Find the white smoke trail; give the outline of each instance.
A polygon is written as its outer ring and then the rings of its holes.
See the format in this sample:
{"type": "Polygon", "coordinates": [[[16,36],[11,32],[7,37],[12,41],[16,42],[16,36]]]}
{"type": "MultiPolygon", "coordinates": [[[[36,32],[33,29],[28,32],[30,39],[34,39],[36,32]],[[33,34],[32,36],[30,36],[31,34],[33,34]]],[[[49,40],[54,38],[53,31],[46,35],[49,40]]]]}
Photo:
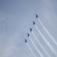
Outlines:
{"type": "Polygon", "coordinates": [[[37,38],[37,37],[33,31],[32,34],[34,38],[38,43],[47,56],[49,56],[50,57],[46,50],[45,49],[37,38]]]}
{"type": "Polygon", "coordinates": [[[36,57],[29,44],[27,42],[26,44],[31,52],[31,54],[34,56],[32,57],[36,57]]]}
{"type": "Polygon", "coordinates": [[[46,39],[45,37],[41,32],[37,26],[38,25],[35,25],[36,29],[39,33],[48,46],[55,55],[56,53],[54,49],[46,39]]]}
{"type": "Polygon", "coordinates": [[[34,42],[33,42],[31,38],[30,37],[30,42],[31,40],[32,44],[37,52],[37,54],[38,52],[40,56],[43,57],[45,56],[41,53],[41,52],[36,46],[34,42]]]}
{"type": "Polygon", "coordinates": [[[54,38],[46,28],[40,20],[41,19],[38,20],[42,27],[46,32],[52,41],[57,45],[57,43],[54,38]]]}

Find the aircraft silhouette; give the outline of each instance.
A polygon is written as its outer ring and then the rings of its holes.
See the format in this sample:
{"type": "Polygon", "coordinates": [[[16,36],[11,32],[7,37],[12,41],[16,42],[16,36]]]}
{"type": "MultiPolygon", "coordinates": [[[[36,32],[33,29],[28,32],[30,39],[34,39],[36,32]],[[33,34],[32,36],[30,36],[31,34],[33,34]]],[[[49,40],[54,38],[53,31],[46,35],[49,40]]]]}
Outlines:
{"type": "Polygon", "coordinates": [[[32,28],[30,28],[30,33],[32,30],[32,28]]]}
{"type": "Polygon", "coordinates": [[[27,43],[27,39],[25,39],[25,43],[27,43]]]}
{"type": "Polygon", "coordinates": [[[30,35],[28,32],[27,36],[29,37],[30,35]]]}
{"type": "Polygon", "coordinates": [[[33,25],[35,25],[35,21],[33,21],[33,25]]]}
{"type": "Polygon", "coordinates": [[[38,14],[36,14],[36,18],[38,18],[38,14]]]}

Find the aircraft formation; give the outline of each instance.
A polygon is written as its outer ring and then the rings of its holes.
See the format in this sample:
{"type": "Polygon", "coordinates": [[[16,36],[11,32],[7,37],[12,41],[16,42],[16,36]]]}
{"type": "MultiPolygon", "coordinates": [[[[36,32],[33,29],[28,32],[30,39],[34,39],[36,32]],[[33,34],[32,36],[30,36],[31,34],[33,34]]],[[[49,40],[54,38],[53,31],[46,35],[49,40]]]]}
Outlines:
{"type": "MultiPolygon", "coordinates": [[[[30,35],[31,34],[27,33],[27,37],[30,37],[30,35]]],[[[38,18],[38,14],[36,14],[35,17],[38,18]]],[[[29,32],[32,32],[32,28],[28,29],[31,31],[29,32]]],[[[33,21],[33,25],[35,25],[35,21],[33,21]]],[[[27,39],[25,39],[25,43],[27,43],[27,39]]]]}

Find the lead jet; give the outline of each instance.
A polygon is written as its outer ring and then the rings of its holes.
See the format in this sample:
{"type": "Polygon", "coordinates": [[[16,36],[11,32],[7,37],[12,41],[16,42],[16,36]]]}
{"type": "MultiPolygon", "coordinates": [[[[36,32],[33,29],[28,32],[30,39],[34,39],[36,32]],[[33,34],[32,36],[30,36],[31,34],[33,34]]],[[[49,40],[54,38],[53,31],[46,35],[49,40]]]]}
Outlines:
{"type": "Polygon", "coordinates": [[[36,14],[36,18],[38,18],[38,14],[36,14]]]}

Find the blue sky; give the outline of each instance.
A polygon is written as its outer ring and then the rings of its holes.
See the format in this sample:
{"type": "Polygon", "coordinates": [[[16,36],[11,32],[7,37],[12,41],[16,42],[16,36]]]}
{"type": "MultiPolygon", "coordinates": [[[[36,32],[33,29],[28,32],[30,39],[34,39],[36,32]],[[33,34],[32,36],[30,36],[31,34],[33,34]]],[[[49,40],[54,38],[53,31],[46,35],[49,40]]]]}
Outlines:
{"type": "Polygon", "coordinates": [[[27,47],[25,43],[24,44],[24,40],[26,37],[26,32],[28,31],[29,27],[33,26],[32,25],[32,21],[35,20],[35,15],[36,13],[39,14],[39,19],[41,19],[41,20],[44,24],[46,27],[55,38],[57,41],[56,36],[57,38],[57,24],[56,26],[57,22],[57,0],[0,0],[0,57],[32,57],[32,55],[28,53],[30,52],[27,47]]]}

